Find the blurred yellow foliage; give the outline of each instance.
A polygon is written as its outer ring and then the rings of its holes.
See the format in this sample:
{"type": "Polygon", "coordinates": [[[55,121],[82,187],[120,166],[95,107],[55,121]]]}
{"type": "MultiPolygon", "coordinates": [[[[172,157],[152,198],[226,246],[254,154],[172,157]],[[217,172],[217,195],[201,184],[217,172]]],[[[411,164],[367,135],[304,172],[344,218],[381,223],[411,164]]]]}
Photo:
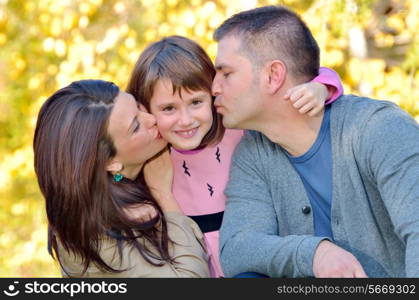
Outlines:
{"type": "Polygon", "coordinates": [[[206,49],[213,59],[216,54],[216,45],[212,39],[213,30],[226,18],[239,11],[268,4],[285,4],[299,13],[311,28],[321,48],[321,64],[335,69],[341,76],[346,92],[394,101],[419,121],[419,2],[414,0],[282,0],[245,0],[239,1],[217,0],[105,0],[27,0],[23,2],[2,0],[0,4],[0,220],[2,227],[0,234],[0,277],[38,277],[60,276],[59,269],[46,250],[47,226],[43,199],[39,191],[33,169],[32,137],[38,110],[43,102],[53,91],[75,80],[86,78],[99,78],[112,81],[124,88],[131,70],[138,56],[147,44],[168,35],[176,34],[185,35],[197,41],[206,49]]]}

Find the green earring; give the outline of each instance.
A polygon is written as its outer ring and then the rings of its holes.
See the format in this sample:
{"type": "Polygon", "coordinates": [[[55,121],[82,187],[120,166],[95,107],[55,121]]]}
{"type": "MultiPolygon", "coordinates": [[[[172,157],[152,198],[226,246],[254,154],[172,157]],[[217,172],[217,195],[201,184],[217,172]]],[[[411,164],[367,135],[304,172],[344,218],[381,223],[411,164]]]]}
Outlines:
{"type": "Polygon", "coordinates": [[[123,178],[125,176],[121,175],[123,174],[117,173],[115,174],[114,175],[114,181],[116,182],[120,182],[123,178]]]}

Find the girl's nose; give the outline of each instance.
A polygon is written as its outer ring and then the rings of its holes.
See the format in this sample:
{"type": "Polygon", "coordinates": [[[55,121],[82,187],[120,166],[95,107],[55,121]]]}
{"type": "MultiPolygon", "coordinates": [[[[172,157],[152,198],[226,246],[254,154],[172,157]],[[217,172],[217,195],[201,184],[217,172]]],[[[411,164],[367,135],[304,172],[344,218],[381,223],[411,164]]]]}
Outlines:
{"type": "Polygon", "coordinates": [[[193,123],[193,119],[190,114],[187,110],[183,110],[181,113],[180,120],[180,124],[183,126],[188,126],[193,123]]]}

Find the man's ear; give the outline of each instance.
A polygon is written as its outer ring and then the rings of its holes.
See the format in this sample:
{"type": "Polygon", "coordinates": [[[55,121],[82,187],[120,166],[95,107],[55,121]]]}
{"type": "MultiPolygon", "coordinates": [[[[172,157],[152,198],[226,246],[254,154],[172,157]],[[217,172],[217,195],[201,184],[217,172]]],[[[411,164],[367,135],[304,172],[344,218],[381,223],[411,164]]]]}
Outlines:
{"type": "Polygon", "coordinates": [[[116,173],[121,171],[123,166],[122,164],[114,159],[113,159],[107,164],[106,169],[106,170],[112,173],[116,173]]]}
{"type": "Polygon", "coordinates": [[[286,74],[286,65],[280,60],[273,60],[268,63],[265,70],[266,72],[266,83],[267,91],[269,94],[273,94],[277,93],[280,88],[282,87],[285,82],[286,74]]]}

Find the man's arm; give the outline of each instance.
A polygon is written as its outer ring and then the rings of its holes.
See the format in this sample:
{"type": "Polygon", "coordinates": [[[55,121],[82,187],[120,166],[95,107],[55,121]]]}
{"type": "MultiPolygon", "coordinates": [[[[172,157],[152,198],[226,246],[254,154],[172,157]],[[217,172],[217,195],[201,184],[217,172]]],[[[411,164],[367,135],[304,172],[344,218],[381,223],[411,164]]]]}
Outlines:
{"type": "Polygon", "coordinates": [[[390,105],[372,114],[362,130],[362,135],[359,141],[359,150],[362,158],[364,158],[363,164],[369,175],[376,183],[387,210],[393,223],[395,232],[406,245],[406,277],[419,277],[419,190],[419,126],[415,120],[407,114],[394,106],[390,105]]]}
{"type": "Polygon", "coordinates": [[[221,229],[220,244],[220,257],[222,266],[226,276],[233,276],[239,273],[253,271],[273,277],[306,277],[313,276],[313,256],[317,246],[322,238],[305,235],[292,235],[281,237],[278,234],[277,218],[267,181],[268,173],[264,172],[264,167],[260,160],[256,138],[249,133],[244,136],[233,157],[228,186],[225,192],[228,200],[221,229]]]}

